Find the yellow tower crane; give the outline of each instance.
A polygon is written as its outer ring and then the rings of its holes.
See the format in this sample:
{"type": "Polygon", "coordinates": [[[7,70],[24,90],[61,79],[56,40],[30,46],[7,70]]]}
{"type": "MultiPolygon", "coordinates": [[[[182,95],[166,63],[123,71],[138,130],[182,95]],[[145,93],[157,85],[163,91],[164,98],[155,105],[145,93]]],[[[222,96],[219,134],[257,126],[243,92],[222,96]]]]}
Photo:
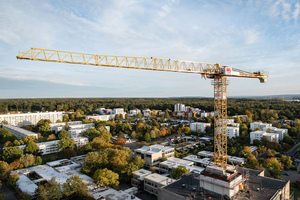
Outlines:
{"type": "Polygon", "coordinates": [[[212,83],[214,86],[214,162],[215,166],[221,167],[225,170],[227,170],[227,84],[228,86],[227,77],[257,78],[263,83],[267,82],[268,75],[262,71],[254,72],[252,73],[217,64],[197,62],[169,59],[165,59],[153,57],[116,56],[114,55],[105,55],[82,53],[55,50],[36,48],[32,48],[25,52],[19,52],[17,59],[22,59],[42,61],[53,62],[77,64],[113,67],[149,70],[200,74],[206,79],[207,78],[213,79],[212,83]]]}

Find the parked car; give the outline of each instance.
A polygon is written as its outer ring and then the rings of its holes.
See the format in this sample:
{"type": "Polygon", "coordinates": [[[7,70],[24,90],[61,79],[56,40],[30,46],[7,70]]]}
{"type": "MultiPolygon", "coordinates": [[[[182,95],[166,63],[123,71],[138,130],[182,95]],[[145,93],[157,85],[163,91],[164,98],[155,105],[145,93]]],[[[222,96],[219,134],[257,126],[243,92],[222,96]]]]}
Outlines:
{"type": "Polygon", "coordinates": [[[283,173],[283,175],[289,176],[289,173],[283,173]]]}

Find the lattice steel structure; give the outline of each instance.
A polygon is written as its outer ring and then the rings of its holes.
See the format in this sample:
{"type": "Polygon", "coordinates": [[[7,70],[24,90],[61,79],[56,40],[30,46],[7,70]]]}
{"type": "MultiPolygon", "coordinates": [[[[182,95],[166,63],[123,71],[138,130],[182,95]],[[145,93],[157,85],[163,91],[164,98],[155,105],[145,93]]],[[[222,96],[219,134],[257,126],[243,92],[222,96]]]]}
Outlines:
{"type": "Polygon", "coordinates": [[[226,77],[234,77],[257,78],[262,82],[266,82],[268,77],[268,73],[261,71],[252,73],[229,67],[223,66],[218,64],[198,62],[150,57],[121,56],[93,54],[65,51],[37,48],[32,48],[25,52],[20,52],[16,59],[22,59],[43,61],[65,63],[91,65],[98,66],[113,67],[148,70],[173,72],[201,74],[205,79],[208,78],[214,79],[213,83],[214,87],[214,121],[215,125],[214,132],[214,164],[227,170],[227,82],[226,77]]]}

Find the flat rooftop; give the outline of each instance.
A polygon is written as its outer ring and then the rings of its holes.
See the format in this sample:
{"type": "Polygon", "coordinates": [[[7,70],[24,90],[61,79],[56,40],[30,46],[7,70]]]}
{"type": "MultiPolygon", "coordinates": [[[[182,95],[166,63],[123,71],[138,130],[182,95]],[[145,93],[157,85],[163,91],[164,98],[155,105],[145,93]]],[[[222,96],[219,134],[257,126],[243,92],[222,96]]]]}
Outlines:
{"type": "Polygon", "coordinates": [[[135,175],[139,176],[139,177],[147,175],[153,173],[151,171],[144,169],[140,169],[138,170],[137,170],[133,172],[131,172],[135,175]]]}
{"type": "Polygon", "coordinates": [[[176,180],[168,177],[166,177],[156,173],[153,173],[153,174],[146,176],[145,179],[148,179],[146,180],[161,184],[162,185],[168,185],[170,183],[175,181],[176,180]]]}

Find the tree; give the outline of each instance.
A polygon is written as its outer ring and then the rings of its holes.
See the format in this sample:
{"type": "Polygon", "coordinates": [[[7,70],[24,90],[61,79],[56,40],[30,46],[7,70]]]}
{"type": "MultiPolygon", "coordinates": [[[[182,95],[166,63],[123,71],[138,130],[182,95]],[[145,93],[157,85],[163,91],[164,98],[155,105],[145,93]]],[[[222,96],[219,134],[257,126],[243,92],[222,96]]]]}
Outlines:
{"type": "Polygon", "coordinates": [[[149,133],[146,133],[144,137],[145,141],[149,142],[150,140],[151,142],[151,138],[149,133]]]}
{"type": "Polygon", "coordinates": [[[249,154],[246,158],[246,167],[253,169],[258,169],[259,167],[259,163],[255,156],[252,154],[250,156],[249,154]]]}
{"type": "Polygon", "coordinates": [[[156,134],[154,130],[152,130],[151,129],[150,134],[151,139],[155,139],[156,138],[156,134]]]}
{"type": "Polygon", "coordinates": [[[280,161],[284,164],[284,168],[285,170],[289,169],[289,168],[292,164],[293,160],[292,162],[291,157],[288,157],[284,155],[282,155],[282,158],[281,156],[280,161]]]}
{"type": "Polygon", "coordinates": [[[276,155],[276,151],[272,149],[267,149],[266,153],[267,155],[267,157],[274,157],[276,155]]]}
{"type": "Polygon", "coordinates": [[[279,162],[276,158],[272,157],[273,158],[268,158],[266,161],[266,166],[268,171],[270,172],[271,176],[276,177],[277,177],[282,173],[283,167],[282,163],[279,162]]]}
{"type": "Polygon", "coordinates": [[[7,142],[7,141],[11,141],[12,142],[17,139],[17,136],[10,132],[8,129],[0,128],[0,143],[3,144],[7,142]]]}
{"type": "Polygon", "coordinates": [[[34,165],[41,165],[42,163],[42,158],[39,156],[37,156],[35,161],[34,165]]]}
{"type": "Polygon", "coordinates": [[[269,133],[273,133],[271,128],[268,128],[266,132],[269,133]]]}
{"type": "Polygon", "coordinates": [[[86,195],[88,191],[88,187],[87,186],[78,175],[75,175],[70,178],[67,179],[66,183],[63,184],[64,194],[67,196],[82,196],[86,195]]]}
{"type": "Polygon", "coordinates": [[[164,137],[165,136],[167,131],[166,130],[165,128],[162,128],[161,131],[162,136],[164,137]]]}
{"type": "Polygon", "coordinates": [[[284,143],[288,143],[288,144],[293,146],[295,143],[294,139],[290,136],[289,135],[285,135],[287,136],[284,136],[283,141],[284,143]]]}
{"type": "Polygon", "coordinates": [[[31,140],[32,141],[29,141],[24,150],[24,153],[33,154],[33,155],[37,155],[38,151],[39,151],[39,147],[38,146],[35,142],[31,140]]]}
{"type": "Polygon", "coordinates": [[[269,141],[268,137],[264,136],[261,138],[261,141],[265,146],[269,141]]]}
{"type": "Polygon", "coordinates": [[[34,155],[30,154],[24,154],[26,155],[22,155],[20,159],[20,163],[26,168],[34,165],[35,161],[36,161],[36,157],[34,155]]]}
{"type": "Polygon", "coordinates": [[[58,145],[59,148],[64,150],[65,149],[69,148],[73,149],[76,145],[75,141],[69,137],[65,137],[63,138],[59,141],[57,145],[58,145]]]}
{"type": "Polygon", "coordinates": [[[115,142],[116,145],[124,145],[126,141],[124,138],[120,137],[119,136],[115,142]]]}
{"type": "Polygon", "coordinates": [[[15,161],[9,164],[10,169],[13,170],[20,169],[24,167],[23,164],[20,163],[19,160],[15,160],[15,161]]]}
{"type": "Polygon", "coordinates": [[[19,179],[19,178],[18,174],[13,174],[9,176],[6,183],[7,183],[7,185],[12,187],[15,186],[16,186],[16,184],[19,179]]]}
{"type": "Polygon", "coordinates": [[[187,168],[184,166],[180,166],[176,168],[175,168],[171,174],[170,175],[171,178],[178,179],[183,175],[189,172],[189,169],[185,169],[187,168]]]}
{"type": "Polygon", "coordinates": [[[52,177],[48,182],[43,185],[39,185],[36,191],[36,195],[37,199],[46,200],[53,200],[51,199],[57,200],[62,198],[63,196],[63,194],[58,183],[56,182],[54,177],[52,177]]]}
{"type": "Polygon", "coordinates": [[[268,147],[266,148],[270,148],[276,150],[280,148],[280,146],[277,142],[273,141],[269,141],[271,142],[268,142],[266,146],[268,147]]]}
{"type": "Polygon", "coordinates": [[[9,174],[11,169],[10,168],[7,162],[3,161],[0,161],[0,179],[3,180],[7,179],[7,178],[9,174]]]}
{"type": "Polygon", "coordinates": [[[136,156],[133,161],[135,165],[137,165],[139,169],[143,168],[145,163],[144,158],[143,160],[140,156],[136,156]]]}
{"type": "Polygon", "coordinates": [[[248,156],[252,154],[252,151],[250,147],[249,146],[245,146],[243,149],[243,153],[247,155],[245,156],[248,156]]]}
{"type": "Polygon", "coordinates": [[[64,115],[63,118],[63,122],[68,122],[69,120],[69,116],[68,115],[64,115]]]}
{"type": "Polygon", "coordinates": [[[118,174],[113,172],[114,171],[109,170],[106,168],[104,169],[100,169],[96,170],[96,171],[93,177],[95,182],[99,183],[100,185],[104,185],[114,187],[114,188],[118,186],[119,184],[119,180],[118,182],[119,176],[118,174]]]}
{"type": "Polygon", "coordinates": [[[256,140],[253,140],[253,144],[254,146],[258,146],[262,143],[257,139],[254,139],[256,140]]]}
{"type": "Polygon", "coordinates": [[[55,134],[50,134],[52,135],[49,135],[47,139],[48,141],[52,140],[56,140],[56,138],[55,134]]]}
{"type": "Polygon", "coordinates": [[[58,135],[59,140],[60,139],[64,138],[69,137],[68,131],[64,130],[62,130],[58,135]]]}
{"type": "Polygon", "coordinates": [[[132,162],[129,163],[129,164],[125,166],[123,170],[121,172],[121,179],[124,180],[129,181],[131,177],[133,171],[135,171],[139,169],[139,167],[132,162]]]}
{"type": "Polygon", "coordinates": [[[18,147],[9,147],[3,150],[3,160],[7,161],[8,163],[12,162],[17,159],[18,159],[23,155],[23,151],[18,147]]]}
{"type": "Polygon", "coordinates": [[[113,145],[104,141],[104,140],[99,137],[95,137],[91,143],[90,141],[90,145],[94,148],[99,149],[103,148],[112,147],[113,145]]]}

